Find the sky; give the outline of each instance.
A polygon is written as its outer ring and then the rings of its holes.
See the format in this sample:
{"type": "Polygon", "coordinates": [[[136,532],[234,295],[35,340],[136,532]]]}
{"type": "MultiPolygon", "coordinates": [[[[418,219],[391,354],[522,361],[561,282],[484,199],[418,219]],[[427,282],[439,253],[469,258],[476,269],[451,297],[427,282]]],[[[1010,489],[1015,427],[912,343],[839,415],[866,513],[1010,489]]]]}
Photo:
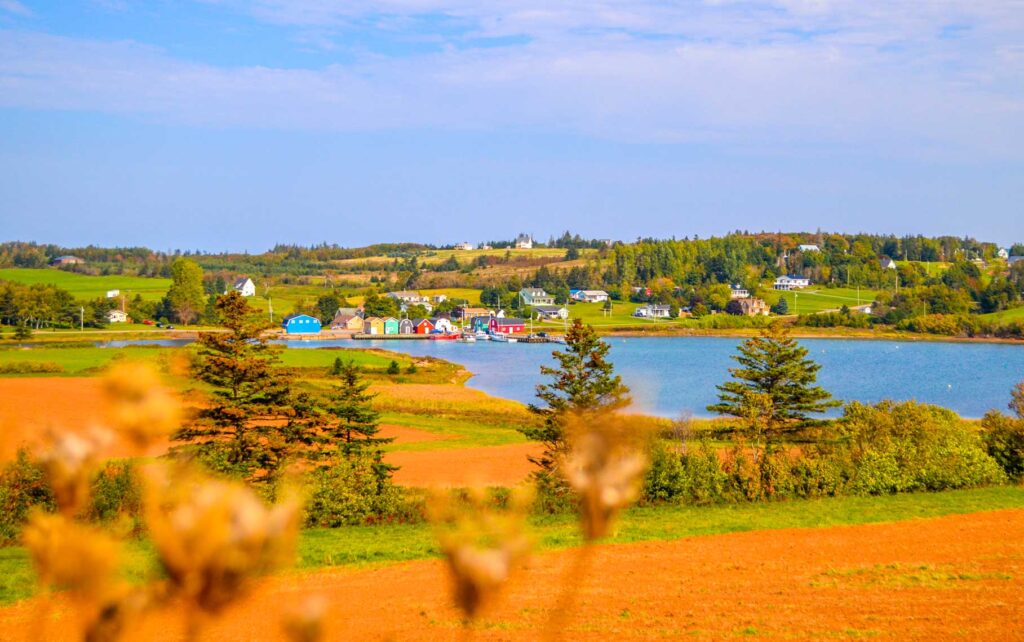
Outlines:
{"type": "Polygon", "coordinates": [[[829,231],[971,236],[1005,245],[1024,240],[1024,0],[278,0],[0,0],[0,240],[258,252],[280,243],[359,245],[397,241],[445,243],[507,239],[525,231],[541,241],[567,230],[592,238],[703,237],[735,231],[829,231]]]}

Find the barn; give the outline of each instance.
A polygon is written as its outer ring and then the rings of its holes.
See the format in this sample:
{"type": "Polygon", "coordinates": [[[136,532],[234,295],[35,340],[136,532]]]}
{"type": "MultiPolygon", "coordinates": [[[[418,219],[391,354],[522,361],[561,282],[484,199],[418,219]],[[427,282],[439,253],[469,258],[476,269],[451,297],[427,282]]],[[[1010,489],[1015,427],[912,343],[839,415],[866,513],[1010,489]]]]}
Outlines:
{"type": "Polygon", "coordinates": [[[303,314],[294,314],[286,317],[281,325],[286,331],[287,334],[302,334],[319,333],[321,330],[321,322],[317,319],[311,316],[303,314]]]}
{"type": "Polygon", "coordinates": [[[435,328],[433,323],[428,319],[415,319],[413,322],[415,334],[429,334],[434,331],[435,328]]]}
{"type": "Polygon", "coordinates": [[[489,322],[489,329],[491,333],[513,334],[517,333],[521,333],[525,331],[525,324],[524,320],[516,318],[491,318],[489,322]]]}

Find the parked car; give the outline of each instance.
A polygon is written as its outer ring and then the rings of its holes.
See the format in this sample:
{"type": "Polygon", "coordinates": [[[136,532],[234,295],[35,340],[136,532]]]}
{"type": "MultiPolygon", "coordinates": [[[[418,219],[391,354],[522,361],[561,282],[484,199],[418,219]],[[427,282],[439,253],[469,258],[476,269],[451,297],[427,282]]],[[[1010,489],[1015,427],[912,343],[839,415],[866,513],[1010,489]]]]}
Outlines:
{"type": "Polygon", "coordinates": [[[150,326],[154,325],[156,323],[152,320],[147,319],[142,321],[142,324],[150,326]]]}
{"type": "Polygon", "coordinates": [[[175,328],[175,326],[169,324],[169,325],[166,326],[166,329],[170,330],[174,330],[175,328]]]}
{"type": "Polygon", "coordinates": [[[159,323],[159,322],[155,324],[157,328],[162,328],[164,327],[163,323],[159,323]]]}

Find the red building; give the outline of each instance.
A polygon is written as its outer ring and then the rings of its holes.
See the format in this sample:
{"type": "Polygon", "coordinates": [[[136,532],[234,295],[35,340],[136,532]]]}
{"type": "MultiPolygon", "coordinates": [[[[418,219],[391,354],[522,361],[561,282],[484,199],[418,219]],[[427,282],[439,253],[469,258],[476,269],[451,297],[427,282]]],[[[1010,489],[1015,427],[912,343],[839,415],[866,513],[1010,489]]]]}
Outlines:
{"type": "Polygon", "coordinates": [[[435,327],[433,323],[428,319],[417,319],[413,321],[415,334],[429,334],[434,331],[435,327]]]}
{"type": "Polygon", "coordinates": [[[490,319],[488,327],[491,333],[512,334],[521,333],[525,332],[525,323],[522,319],[512,318],[497,318],[495,317],[490,319]]]}

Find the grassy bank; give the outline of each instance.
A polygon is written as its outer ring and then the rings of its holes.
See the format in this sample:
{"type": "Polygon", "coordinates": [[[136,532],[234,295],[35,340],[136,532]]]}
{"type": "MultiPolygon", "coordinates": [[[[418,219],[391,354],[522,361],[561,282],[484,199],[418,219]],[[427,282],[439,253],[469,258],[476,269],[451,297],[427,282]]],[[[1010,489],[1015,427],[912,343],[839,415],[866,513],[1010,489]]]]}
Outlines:
{"type": "MultiPolygon", "coordinates": [[[[795,528],[815,528],[920,519],[1003,509],[1024,509],[1024,487],[995,487],[970,490],[874,497],[847,497],[818,500],[705,507],[663,507],[637,508],[627,511],[619,523],[617,534],[608,542],[618,544],[750,531],[795,528]]],[[[306,570],[328,567],[388,563],[433,558],[439,555],[428,524],[410,524],[306,530],[300,536],[297,567],[306,570]]],[[[31,596],[35,590],[35,577],[26,551],[19,547],[0,549],[0,604],[8,604],[31,596]]],[[[580,541],[575,519],[569,515],[534,519],[533,527],[538,551],[576,546],[580,541]]],[[[158,572],[151,545],[143,539],[126,543],[124,561],[126,579],[142,578],[158,572]]]]}

